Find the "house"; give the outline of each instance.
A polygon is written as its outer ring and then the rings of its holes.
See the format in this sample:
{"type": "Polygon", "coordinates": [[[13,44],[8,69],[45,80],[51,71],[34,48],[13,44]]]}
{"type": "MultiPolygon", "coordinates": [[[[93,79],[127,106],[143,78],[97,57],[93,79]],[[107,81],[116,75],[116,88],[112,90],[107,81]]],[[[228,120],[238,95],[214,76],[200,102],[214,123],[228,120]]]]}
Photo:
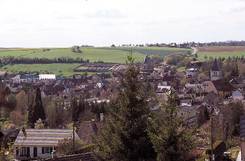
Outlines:
{"type": "Polygon", "coordinates": [[[219,96],[223,98],[226,98],[232,95],[232,90],[233,92],[234,88],[230,83],[223,80],[215,80],[217,81],[212,81],[212,82],[215,87],[217,91],[219,96]]]}
{"type": "Polygon", "coordinates": [[[214,81],[222,79],[222,72],[218,63],[217,59],[215,59],[213,63],[212,67],[210,71],[210,77],[211,81],[214,81]]]}
{"type": "Polygon", "coordinates": [[[6,71],[0,71],[0,79],[4,79],[7,73],[6,71]]]}
{"type": "Polygon", "coordinates": [[[230,82],[233,87],[237,89],[240,88],[245,88],[245,77],[241,76],[241,77],[231,79],[230,82]]]}
{"type": "Polygon", "coordinates": [[[54,74],[39,74],[39,80],[56,80],[56,75],[54,74]]]}
{"type": "Polygon", "coordinates": [[[208,93],[204,96],[203,103],[207,104],[211,106],[216,106],[219,102],[220,104],[220,100],[218,94],[213,92],[210,92],[208,93]]]}
{"type": "Polygon", "coordinates": [[[12,78],[13,83],[19,84],[20,83],[30,83],[35,81],[39,78],[37,78],[37,75],[33,74],[19,74],[21,75],[16,75],[16,76],[12,78]]]}
{"type": "Polygon", "coordinates": [[[160,95],[158,96],[168,94],[172,91],[170,90],[174,90],[173,89],[171,86],[163,85],[159,84],[157,87],[156,91],[157,95],[160,95]]]}
{"type": "Polygon", "coordinates": [[[232,93],[232,99],[235,100],[242,101],[244,98],[243,94],[238,90],[234,91],[232,93]]]}
{"type": "MultiPolygon", "coordinates": [[[[38,158],[49,158],[51,157],[51,153],[57,148],[59,141],[61,141],[65,139],[69,139],[73,137],[73,132],[72,130],[64,129],[22,129],[19,133],[16,139],[13,148],[14,146],[14,153],[15,159],[20,160],[28,160],[38,158]]],[[[75,139],[78,140],[79,138],[77,134],[75,132],[75,139]]]]}
{"type": "Polygon", "coordinates": [[[215,87],[212,81],[204,81],[202,84],[203,88],[205,93],[212,93],[212,92],[216,94],[218,93],[218,92],[215,87]]]}
{"type": "Polygon", "coordinates": [[[193,77],[197,76],[198,72],[198,69],[196,68],[188,68],[186,71],[186,77],[193,77]]]}
{"type": "Polygon", "coordinates": [[[183,118],[185,124],[191,127],[195,127],[199,126],[204,122],[206,121],[205,115],[206,111],[205,112],[205,107],[198,105],[194,105],[196,106],[181,106],[178,112],[178,115],[182,118],[183,118]]]}

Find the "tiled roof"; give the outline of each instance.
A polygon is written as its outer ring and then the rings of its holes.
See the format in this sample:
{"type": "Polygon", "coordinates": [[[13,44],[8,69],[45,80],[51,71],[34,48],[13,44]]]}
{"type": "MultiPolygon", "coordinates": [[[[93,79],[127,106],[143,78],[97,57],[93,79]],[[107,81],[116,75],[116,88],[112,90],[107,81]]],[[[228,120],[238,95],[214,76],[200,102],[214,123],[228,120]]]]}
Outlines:
{"type": "MultiPolygon", "coordinates": [[[[25,132],[26,132],[25,136],[22,130],[20,131],[14,144],[16,146],[57,146],[58,142],[66,138],[72,138],[72,134],[73,134],[72,130],[66,129],[26,129],[25,132]]],[[[78,139],[79,139],[78,135],[76,133],[75,138],[78,139]]]]}
{"type": "Polygon", "coordinates": [[[230,91],[234,90],[234,89],[230,83],[228,82],[223,81],[225,80],[215,80],[217,81],[212,81],[215,87],[218,91],[230,92],[230,91]]]}

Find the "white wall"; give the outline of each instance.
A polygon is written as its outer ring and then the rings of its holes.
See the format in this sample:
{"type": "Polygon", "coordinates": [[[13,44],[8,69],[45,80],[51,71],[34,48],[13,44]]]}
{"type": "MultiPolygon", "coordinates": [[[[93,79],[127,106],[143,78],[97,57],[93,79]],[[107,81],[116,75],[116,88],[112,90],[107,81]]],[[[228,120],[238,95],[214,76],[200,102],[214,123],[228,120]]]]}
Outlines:
{"type": "MultiPolygon", "coordinates": [[[[37,157],[43,158],[47,158],[51,157],[51,154],[45,153],[47,154],[42,154],[42,146],[36,146],[35,147],[37,147],[37,157]]],[[[34,146],[32,146],[30,146],[30,157],[33,158],[34,157],[34,146]]],[[[14,147],[14,154],[15,158],[19,158],[16,156],[16,147],[14,147]]],[[[19,148],[20,150],[20,147],[19,148]]]]}

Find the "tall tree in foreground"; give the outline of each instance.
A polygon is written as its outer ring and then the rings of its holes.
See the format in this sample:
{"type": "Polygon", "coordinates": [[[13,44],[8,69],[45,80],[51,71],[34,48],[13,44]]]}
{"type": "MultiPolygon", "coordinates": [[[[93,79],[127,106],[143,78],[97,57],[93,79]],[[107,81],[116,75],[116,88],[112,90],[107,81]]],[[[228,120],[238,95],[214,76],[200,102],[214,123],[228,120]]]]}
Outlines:
{"type": "Polygon", "coordinates": [[[144,161],[155,160],[156,155],[154,150],[153,145],[148,135],[147,126],[148,128],[148,120],[151,116],[150,110],[147,104],[147,97],[145,92],[143,83],[138,79],[139,72],[138,68],[133,64],[133,57],[128,58],[129,63],[128,64],[129,66],[124,76],[121,81],[122,87],[119,96],[116,101],[117,103],[113,105],[106,121],[106,124],[96,141],[98,148],[96,152],[98,156],[101,160],[126,161],[144,161]]]}
{"type": "Polygon", "coordinates": [[[168,98],[168,101],[161,107],[160,112],[156,113],[155,117],[151,120],[151,125],[149,128],[149,134],[154,145],[154,148],[157,154],[157,160],[160,161],[185,161],[186,157],[189,153],[190,151],[193,147],[193,141],[192,136],[194,131],[188,128],[184,123],[182,118],[178,115],[176,99],[175,94],[171,93],[168,98]]]}
{"type": "Polygon", "coordinates": [[[41,92],[40,88],[37,88],[36,91],[35,102],[30,104],[28,108],[28,123],[30,127],[34,128],[34,123],[35,125],[36,121],[40,119],[44,121],[45,119],[46,121],[46,117],[44,109],[42,102],[41,96],[41,92]]]}

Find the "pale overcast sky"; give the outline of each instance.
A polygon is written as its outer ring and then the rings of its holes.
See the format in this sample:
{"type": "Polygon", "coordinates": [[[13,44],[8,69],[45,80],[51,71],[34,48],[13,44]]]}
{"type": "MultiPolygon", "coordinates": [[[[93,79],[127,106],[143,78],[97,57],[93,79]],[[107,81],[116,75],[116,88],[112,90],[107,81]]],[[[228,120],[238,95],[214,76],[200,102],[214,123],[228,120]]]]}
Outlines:
{"type": "Polygon", "coordinates": [[[245,0],[0,0],[0,47],[57,47],[87,44],[99,46],[109,45],[113,43],[117,44],[130,43],[148,43],[163,42],[210,41],[241,40],[245,40],[245,0]]]}

